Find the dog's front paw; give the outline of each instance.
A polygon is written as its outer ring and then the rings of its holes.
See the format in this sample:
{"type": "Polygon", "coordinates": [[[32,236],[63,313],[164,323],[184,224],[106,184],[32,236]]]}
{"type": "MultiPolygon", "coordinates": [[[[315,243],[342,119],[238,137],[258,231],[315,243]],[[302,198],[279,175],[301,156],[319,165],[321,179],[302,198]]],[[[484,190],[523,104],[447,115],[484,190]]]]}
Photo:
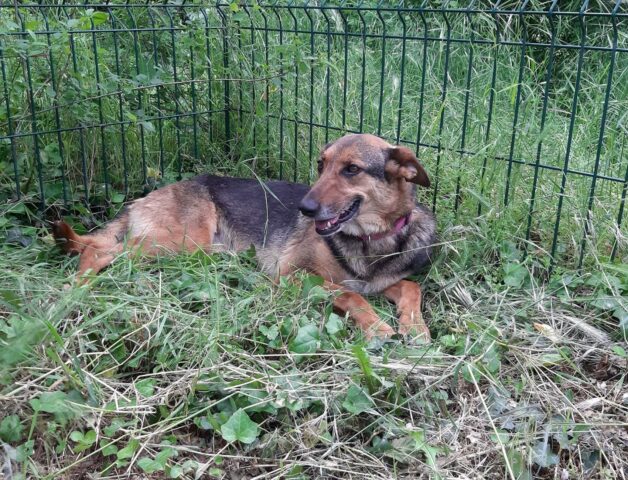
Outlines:
{"type": "Polygon", "coordinates": [[[405,315],[401,314],[399,321],[399,333],[404,336],[409,336],[417,341],[425,343],[431,343],[431,335],[429,329],[423,320],[421,316],[414,318],[410,315],[405,315]]]}
{"type": "Polygon", "coordinates": [[[375,324],[371,326],[364,332],[367,340],[369,341],[376,337],[384,339],[392,337],[395,333],[394,329],[389,325],[383,322],[384,321],[380,321],[375,324]]]}

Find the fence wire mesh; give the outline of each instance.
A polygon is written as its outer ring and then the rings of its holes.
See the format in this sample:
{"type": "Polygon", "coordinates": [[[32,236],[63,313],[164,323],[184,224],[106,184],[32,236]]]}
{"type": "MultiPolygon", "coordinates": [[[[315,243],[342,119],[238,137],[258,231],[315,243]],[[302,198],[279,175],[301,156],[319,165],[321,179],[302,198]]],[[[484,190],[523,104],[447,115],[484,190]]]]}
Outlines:
{"type": "Polygon", "coordinates": [[[204,170],[312,182],[319,147],[346,132],[368,132],[414,148],[432,176],[433,187],[425,198],[445,223],[479,218],[501,222],[512,238],[549,264],[582,265],[589,254],[614,260],[626,255],[625,208],[628,179],[626,147],[628,106],[628,8],[625,1],[546,1],[407,2],[400,5],[277,3],[218,2],[126,3],[17,2],[0,5],[0,193],[5,201],[36,202],[40,209],[119,203],[156,185],[204,170]]]}

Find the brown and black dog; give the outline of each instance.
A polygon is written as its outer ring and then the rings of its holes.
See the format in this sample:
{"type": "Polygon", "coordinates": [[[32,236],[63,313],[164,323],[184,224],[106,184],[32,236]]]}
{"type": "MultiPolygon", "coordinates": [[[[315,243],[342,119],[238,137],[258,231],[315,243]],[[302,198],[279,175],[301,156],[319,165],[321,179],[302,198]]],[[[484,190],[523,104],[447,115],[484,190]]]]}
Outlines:
{"type": "Polygon", "coordinates": [[[261,268],[274,278],[303,268],[324,278],[326,287],[339,293],[334,300],[334,307],[349,314],[369,338],[373,336],[387,337],[395,331],[381,320],[362,295],[380,293],[396,303],[399,316],[399,334],[416,334],[428,342],[430,333],[421,316],[421,290],[419,284],[403,279],[419,270],[429,262],[435,238],[435,220],[431,212],[415,200],[416,184],[429,187],[429,178],[412,151],[404,146],[394,146],[373,135],[358,134],[345,136],[323,147],[318,164],[319,178],[311,188],[305,185],[280,181],[260,182],[256,180],[204,175],[164,187],[134,202],[117,218],[95,233],[79,236],[64,221],[53,224],[53,234],[65,252],[79,254],[79,280],[89,271],[96,273],[111,263],[127,246],[144,254],[201,250],[208,251],[241,251],[254,245],[261,268]]]}

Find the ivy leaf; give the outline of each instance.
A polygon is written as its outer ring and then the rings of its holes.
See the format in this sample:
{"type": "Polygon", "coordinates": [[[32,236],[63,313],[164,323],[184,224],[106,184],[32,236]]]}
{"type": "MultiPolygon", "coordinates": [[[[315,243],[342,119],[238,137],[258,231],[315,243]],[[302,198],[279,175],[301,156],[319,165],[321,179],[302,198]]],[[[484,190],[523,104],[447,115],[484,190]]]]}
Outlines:
{"type": "Polygon", "coordinates": [[[7,443],[12,443],[20,441],[23,435],[24,428],[20,420],[19,416],[15,415],[10,415],[2,419],[0,423],[0,439],[7,443]]]}
{"type": "Polygon", "coordinates": [[[162,465],[158,462],[147,457],[141,457],[137,462],[137,464],[145,473],[150,474],[160,471],[164,469],[162,465]]]}
{"type": "Polygon", "coordinates": [[[78,416],[79,411],[77,405],[71,403],[71,398],[65,392],[57,391],[55,392],[44,392],[37,398],[30,400],[31,405],[34,410],[53,414],[56,420],[63,424],[65,424],[68,420],[78,416]]]}
{"type": "Polygon", "coordinates": [[[114,203],[123,203],[125,200],[125,195],[121,193],[114,193],[111,197],[111,201],[114,203]]]}
{"type": "Polygon", "coordinates": [[[342,405],[349,413],[357,414],[361,413],[373,407],[373,401],[365,391],[360,387],[356,385],[352,385],[348,390],[346,397],[342,405]]]}
{"type": "Polygon", "coordinates": [[[260,332],[269,340],[271,341],[275,339],[276,339],[279,334],[279,329],[278,325],[274,324],[270,327],[268,327],[264,325],[260,325],[259,328],[260,332]]]}
{"type": "Polygon", "coordinates": [[[137,450],[139,446],[139,441],[133,438],[127,445],[127,446],[117,452],[117,459],[120,460],[131,458],[137,450]]]}
{"type": "Polygon", "coordinates": [[[245,444],[253,443],[260,433],[259,425],[252,421],[243,409],[238,409],[221,428],[222,437],[229,442],[233,442],[237,440],[245,444]]]}
{"type": "Polygon", "coordinates": [[[326,330],[329,335],[334,335],[342,330],[344,326],[343,318],[334,313],[331,313],[325,325],[326,330]]]}
{"type": "Polygon", "coordinates": [[[154,387],[156,383],[156,379],[148,378],[147,379],[143,379],[136,382],[135,386],[138,392],[144,397],[151,397],[154,392],[154,387]]]}
{"type": "Polygon", "coordinates": [[[95,12],[92,16],[92,20],[94,24],[95,27],[104,23],[108,20],[108,14],[104,12],[98,11],[99,12],[95,12]]]}
{"type": "Polygon", "coordinates": [[[529,273],[527,269],[522,265],[517,263],[508,263],[504,265],[504,283],[509,286],[516,288],[521,288],[528,277],[529,273]]]}
{"type": "Polygon", "coordinates": [[[541,441],[533,448],[532,453],[532,457],[534,462],[538,465],[543,468],[549,467],[558,463],[558,455],[554,454],[551,450],[549,443],[546,441],[541,441]]]}
{"type": "Polygon", "coordinates": [[[169,478],[171,478],[175,479],[180,477],[184,472],[183,473],[183,468],[179,466],[174,466],[172,467],[171,467],[168,474],[169,478]]]}
{"type": "Polygon", "coordinates": [[[315,353],[318,347],[320,338],[320,334],[317,326],[313,324],[307,324],[306,326],[300,327],[295,338],[290,343],[289,348],[291,352],[303,354],[306,353],[315,353]]]}

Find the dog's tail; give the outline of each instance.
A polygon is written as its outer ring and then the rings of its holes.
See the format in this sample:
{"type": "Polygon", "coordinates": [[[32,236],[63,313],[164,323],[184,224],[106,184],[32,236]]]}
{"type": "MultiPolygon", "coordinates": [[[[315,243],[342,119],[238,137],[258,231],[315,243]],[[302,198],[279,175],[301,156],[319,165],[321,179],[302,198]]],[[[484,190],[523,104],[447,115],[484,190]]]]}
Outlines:
{"type": "Polygon", "coordinates": [[[52,232],[56,242],[66,254],[81,254],[89,242],[87,241],[85,236],[78,235],[72,228],[70,225],[62,221],[55,221],[52,225],[52,232]]]}

